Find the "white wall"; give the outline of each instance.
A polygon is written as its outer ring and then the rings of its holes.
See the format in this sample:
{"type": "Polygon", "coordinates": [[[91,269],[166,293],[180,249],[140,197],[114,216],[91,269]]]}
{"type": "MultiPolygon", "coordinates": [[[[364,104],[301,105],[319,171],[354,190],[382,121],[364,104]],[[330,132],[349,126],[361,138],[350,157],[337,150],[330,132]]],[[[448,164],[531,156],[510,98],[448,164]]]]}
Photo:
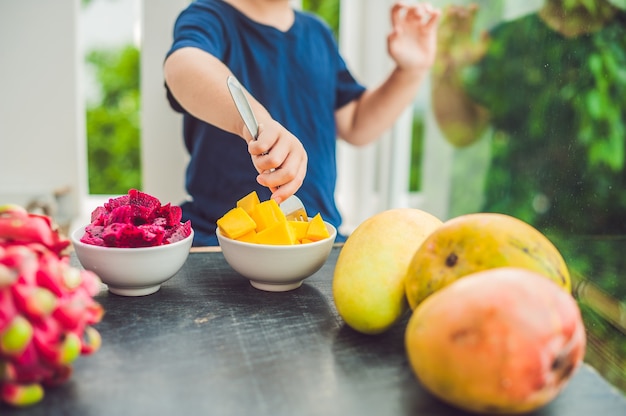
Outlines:
{"type": "Polygon", "coordinates": [[[141,90],[141,123],[142,127],[141,140],[143,190],[165,201],[175,204],[180,203],[186,196],[184,178],[186,164],[188,157],[184,148],[182,136],[182,117],[170,108],[166,98],[163,82],[162,64],[172,41],[172,33],[175,19],[181,10],[188,4],[190,0],[143,0],[142,17],[141,90]]]}
{"type": "Polygon", "coordinates": [[[79,0],[57,0],[53,1],[21,0],[17,1],[1,1],[0,9],[0,203],[14,202],[25,205],[30,198],[41,195],[48,196],[56,190],[68,187],[72,191],[61,207],[63,216],[73,215],[79,210],[80,198],[86,191],[85,138],[84,106],[82,100],[82,78],[78,67],[77,20],[79,0]]]}

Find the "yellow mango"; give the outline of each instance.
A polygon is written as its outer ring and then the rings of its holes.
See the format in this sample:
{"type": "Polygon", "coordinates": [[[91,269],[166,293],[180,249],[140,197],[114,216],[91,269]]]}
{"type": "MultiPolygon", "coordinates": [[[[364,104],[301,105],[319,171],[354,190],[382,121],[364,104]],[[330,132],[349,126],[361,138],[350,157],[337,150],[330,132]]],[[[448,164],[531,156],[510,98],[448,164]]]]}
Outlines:
{"type": "Polygon", "coordinates": [[[260,200],[256,191],[252,191],[247,195],[237,201],[236,206],[243,208],[250,215],[256,205],[260,204],[260,200]]]}
{"type": "Polygon", "coordinates": [[[340,252],[336,264],[333,277],[333,298],[338,312],[348,326],[364,334],[381,334],[400,321],[409,308],[405,294],[405,278],[408,267],[415,252],[425,239],[442,224],[441,220],[428,212],[412,208],[397,208],[380,212],[363,221],[350,235],[340,252]]]}
{"type": "Polygon", "coordinates": [[[256,223],[244,209],[240,207],[235,207],[229,211],[217,221],[217,225],[222,233],[226,236],[232,239],[236,239],[249,232],[254,231],[256,227],[256,223]]]}
{"type": "Polygon", "coordinates": [[[314,241],[319,241],[324,239],[330,237],[330,235],[322,218],[320,213],[318,213],[309,221],[307,231],[304,238],[314,241]]]}
{"type": "Polygon", "coordinates": [[[293,229],[295,236],[298,241],[300,241],[305,238],[309,226],[308,222],[298,221],[292,220],[288,220],[287,222],[292,229],[293,229]]]}
{"type": "Polygon", "coordinates": [[[498,267],[519,267],[540,273],[556,283],[571,294],[571,277],[564,259],[557,248],[546,236],[529,224],[515,217],[496,213],[472,213],[450,219],[430,235],[416,251],[409,265],[406,278],[406,295],[410,306],[413,310],[430,295],[461,278],[471,273],[498,267]]]}
{"type": "Polygon", "coordinates": [[[256,236],[257,234],[255,230],[253,230],[237,238],[238,241],[246,242],[251,243],[256,243],[256,236]]]}
{"type": "Polygon", "coordinates": [[[288,225],[287,221],[279,221],[257,233],[255,242],[259,244],[280,245],[294,245],[297,241],[293,229],[288,225]]]}
{"type": "Polygon", "coordinates": [[[277,220],[282,222],[287,221],[286,217],[284,213],[280,208],[279,204],[274,200],[271,199],[263,202],[269,205],[273,212],[275,217],[277,220]]]}
{"type": "Polygon", "coordinates": [[[271,200],[264,201],[254,206],[251,213],[252,218],[256,224],[256,231],[259,232],[279,222],[286,222],[285,217],[275,200],[271,200]]]}

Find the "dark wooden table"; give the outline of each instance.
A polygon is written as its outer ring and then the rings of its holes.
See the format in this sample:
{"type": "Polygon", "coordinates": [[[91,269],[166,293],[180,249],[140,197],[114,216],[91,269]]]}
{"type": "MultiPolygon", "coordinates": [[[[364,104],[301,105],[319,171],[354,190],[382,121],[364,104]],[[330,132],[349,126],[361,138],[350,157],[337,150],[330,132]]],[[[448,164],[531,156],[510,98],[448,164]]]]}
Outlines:
{"type": "MultiPolygon", "coordinates": [[[[382,336],[364,336],[346,327],[336,312],[331,293],[332,274],[340,247],[335,247],[325,266],[296,290],[282,293],[271,293],[258,290],[229,268],[220,251],[193,252],[182,270],[153,295],[134,298],[117,296],[102,290],[97,299],[106,308],[106,315],[98,326],[104,344],[95,355],[79,358],[74,365],[74,374],[69,382],[55,389],[47,390],[44,401],[28,409],[0,408],[0,415],[56,416],[215,415],[385,415],[432,415],[451,416],[468,414],[447,406],[431,396],[421,387],[409,368],[404,349],[403,338],[406,320],[382,336]]],[[[535,414],[545,416],[594,415],[613,416],[626,415],[626,398],[586,364],[577,373],[557,399],[535,414]]]]}

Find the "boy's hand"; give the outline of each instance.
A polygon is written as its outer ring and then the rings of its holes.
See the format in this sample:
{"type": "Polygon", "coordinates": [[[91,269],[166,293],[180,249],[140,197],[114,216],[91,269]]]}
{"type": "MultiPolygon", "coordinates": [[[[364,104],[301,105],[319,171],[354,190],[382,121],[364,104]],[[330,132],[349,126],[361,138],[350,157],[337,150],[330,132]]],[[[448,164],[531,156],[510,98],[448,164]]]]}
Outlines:
{"type": "Polygon", "coordinates": [[[405,70],[426,69],[431,67],[435,59],[437,40],[437,28],[440,12],[427,3],[422,3],[415,5],[407,5],[403,3],[395,3],[391,10],[392,33],[388,37],[388,52],[399,68],[405,70]]]}
{"type": "Polygon", "coordinates": [[[252,140],[247,131],[243,134],[248,134],[244,137],[248,142],[248,149],[254,165],[259,173],[257,177],[258,183],[269,188],[272,192],[271,198],[280,203],[293,194],[300,188],[306,175],[308,156],[300,141],[284,127],[274,120],[270,120],[260,124],[257,140],[252,140]]]}

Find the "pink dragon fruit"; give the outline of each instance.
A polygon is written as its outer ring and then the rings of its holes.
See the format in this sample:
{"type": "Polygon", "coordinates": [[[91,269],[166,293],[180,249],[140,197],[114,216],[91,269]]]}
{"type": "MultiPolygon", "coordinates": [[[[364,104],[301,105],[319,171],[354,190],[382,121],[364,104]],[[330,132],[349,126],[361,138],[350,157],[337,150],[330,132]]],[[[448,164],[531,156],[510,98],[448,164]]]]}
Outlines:
{"type": "Polygon", "coordinates": [[[92,298],[100,289],[100,279],[91,272],[70,267],[68,255],[63,252],[71,244],[55,230],[49,217],[29,213],[21,207],[14,205],[0,206],[0,400],[14,406],[25,406],[37,403],[42,399],[45,387],[64,383],[72,374],[71,364],[78,356],[91,354],[99,348],[101,341],[99,333],[92,326],[101,320],[105,310],[92,298]]]}
{"type": "Polygon", "coordinates": [[[83,243],[101,246],[124,248],[147,247],[173,243],[188,237],[191,233],[191,225],[189,221],[181,224],[182,212],[181,207],[169,204],[162,205],[158,198],[132,188],[126,195],[111,199],[101,207],[97,207],[91,214],[91,223],[85,228],[85,232],[81,239],[83,243]]]}

